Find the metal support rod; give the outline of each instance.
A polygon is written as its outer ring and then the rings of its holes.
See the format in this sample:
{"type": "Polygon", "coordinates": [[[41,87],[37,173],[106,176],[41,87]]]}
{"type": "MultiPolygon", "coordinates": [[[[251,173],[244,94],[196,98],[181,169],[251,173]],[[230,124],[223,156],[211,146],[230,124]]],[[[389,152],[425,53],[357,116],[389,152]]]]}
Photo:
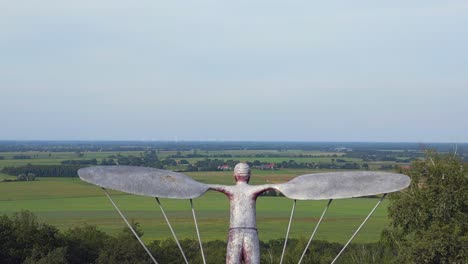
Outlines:
{"type": "Polygon", "coordinates": [[[182,255],[184,259],[186,264],[188,264],[188,261],[185,255],[177,237],[169,221],[161,204],[158,198],[159,197],[155,197],[156,200],[159,206],[167,224],[175,240],[176,244],[177,244],[182,255]]]}
{"type": "Polygon", "coordinates": [[[139,242],[145,250],[149,256],[153,261],[155,264],[159,264],[158,263],[152,255],[151,253],[144,243],[133,228],[115,203],[105,188],[102,188],[110,201],[119,214],[135,237],[139,242]]]}
{"type": "Polygon", "coordinates": [[[301,263],[310,245],[312,240],[315,235],[315,234],[318,229],[318,228],[322,221],[324,216],[328,209],[330,205],[333,200],[334,199],[330,199],[327,204],[321,216],[314,229],[306,246],[298,263],[299,264],[301,263]]]}
{"type": "Polygon", "coordinates": [[[383,200],[387,195],[387,193],[385,193],[371,211],[361,224],[357,229],[338,254],[331,263],[332,264],[334,264],[336,261],[344,251],[346,248],[354,238],[364,225],[370,217],[374,212],[379,205],[380,205],[383,200]]]}
{"type": "Polygon", "coordinates": [[[201,239],[198,227],[196,216],[194,208],[192,199],[190,199],[190,203],[193,216],[196,230],[198,239],[199,241],[200,248],[203,261],[204,264],[206,264],[205,256],[204,253],[201,239]]]}
{"type": "Polygon", "coordinates": [[[286,248],[289,235],[289,233],[293,217],[295,209],[296,203],[296,199],[294,199],[292,209],[288,226],[286,235],[284,244],[280,261],[280,264],[282,264],[285,253],[286,248]]]}

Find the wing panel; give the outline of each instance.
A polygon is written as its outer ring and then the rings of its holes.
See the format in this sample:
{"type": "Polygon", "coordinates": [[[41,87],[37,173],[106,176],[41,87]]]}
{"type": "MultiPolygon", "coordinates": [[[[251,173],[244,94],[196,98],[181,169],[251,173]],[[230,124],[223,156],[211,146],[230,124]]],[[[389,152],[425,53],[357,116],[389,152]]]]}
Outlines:
{"type": "Polygon", "coordinates": [[[198,182],[183,174],[165,170],[151,168],[130,166],[93,166],[78,170],[78,174],[81,179],[87,182],[106,188],[125,192],[133,194],[156,197],[182,199],[189,199],[199,197],[208,190],[208,185],[198,182]]]}
{"type": "Polygon", "coordinates": [[[276,185],[274,188],[280,191],[288,198],[300,200],[311,200],[334,199],[357,197],[398,191],[409,186],[410,180],[408,176],[401,174],[385,172],[359,171],[354,172],[337,172],[309,174],[296,177],[288,182],[276,185]]]}

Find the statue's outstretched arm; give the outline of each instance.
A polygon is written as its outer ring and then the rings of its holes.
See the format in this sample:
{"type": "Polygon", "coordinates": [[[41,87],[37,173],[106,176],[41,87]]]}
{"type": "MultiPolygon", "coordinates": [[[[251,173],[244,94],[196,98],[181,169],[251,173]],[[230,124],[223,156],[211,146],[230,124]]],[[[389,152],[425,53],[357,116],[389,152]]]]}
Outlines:
{"type": "Polygon", "coordinates": [[[334,199],[357,197],[371,195],[394,192],[405,188],[409,186],[410,180],[408,176],[401,174],[387,172],[367,171],[356,171],[352,172],[336,172],[309,174],[296,177],[285,183],[271,185],[272,188],[279,191],[289,198],[300,200],[311,200],[334,199]]]}
{"type": "Polygon", "coordinates": [[[259,185],[255,186],[257,189],[254,194],[255,196],[256,197],[257,197],[263,193],[270,190],[277,190],[273,187],[276,185],[272,184],[266,184],[262,185],[259,185]]]}
{"type": "Polygon", "coordinates": [[[225,194],[229,196],[231,192],[229,190],[229,186],[216,184],[208,184],[209,190],[212,190],[220,192],[225,194]]]}
{"type": "Polygon", "coordinates": [[[81,179],[85,181],[99,186],[105,188],[121,191],[134,194],[155,197],[181,199],[189,199],[196,198],[204,194],[209,188],[209,186],[194,180],[190,177],[183,174],[171,171],[151,168],[130,166],[93,166],[78,170],[78,174],[81,179]]]}

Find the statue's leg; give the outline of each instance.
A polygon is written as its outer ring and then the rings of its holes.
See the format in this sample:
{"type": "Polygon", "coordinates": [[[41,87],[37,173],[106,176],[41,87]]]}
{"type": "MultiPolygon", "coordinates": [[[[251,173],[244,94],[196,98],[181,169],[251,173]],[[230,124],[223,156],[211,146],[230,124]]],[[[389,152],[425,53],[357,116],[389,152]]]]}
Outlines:
{"type": "Polygon", "coordinates": [[[245,229],[244,232],[244,240],[243,249],[242,251],[245,264],[259,264],[260,262],[260,251],[258,234],[256,229],[245,229]]]}
{"type": "Polygon", "coordinates": [[[230,229],[228,235],[227,249],[226,256],[226,264],[241,264],[242,262],[242,252],[244,239],[244,235],[242,231],[242,229],[230,229]]]}

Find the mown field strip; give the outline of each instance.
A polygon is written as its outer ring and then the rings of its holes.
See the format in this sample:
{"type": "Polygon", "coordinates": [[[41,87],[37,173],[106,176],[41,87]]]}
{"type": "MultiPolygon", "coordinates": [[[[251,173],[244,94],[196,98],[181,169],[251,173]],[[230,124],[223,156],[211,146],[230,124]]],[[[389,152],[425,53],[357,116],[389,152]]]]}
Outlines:
{"type": "MultiPolygon", "coordinates": [[[[37,182],[0,182],[0,214],[12,214],[20,210],[29,210],[37,214],[42,221],[55,225],[63,229],[86,223],[96,225],[101,229],[110,233],[115,233],[121,230],[124,224],[112,207],[100,188],[85,183],[78,179],[60,178],[41,178],[37,182]]],[[[376,199],[359,198],[334,201],[317,235],[317,239],[339,242],[344,242],[359,224],[375,203],[376,199]]],[[[145,233],[144,240],[148,241],[172,237],[153,199],[148,197],[128,195],[117,192],[112,192],[113,197],[129,218],[139,222],[145,233]]],[[[229,217],[229,207],[227,198],[220,194],[213,192],[209,192],[204,196],[194,200],[203,240],[208,241],[217,239],[222,240],[226,239],[229,217]]],[[[257,204],[257,218],[259,233],[262,240],[282,238],[284,234],[290,212],[292,201],[283,197],[259,197],[257,204]]],[[[308,237],[325,205],[326,201],[298,201],[295,220],[291,230],[291,238],[308,237]]],[[[195,238],[196,236],[188,200],[177,200],[161,199],[164,205],[177,233],[180,238],[195,238]]],[[[378,240],[381,230],[387,226],[386,207],[388,203],[384,203],[382,207],[378,209],[361,234],[356,238],[356,242],[370,242],[378,240]]],[[[231,172],[219,173],[198,175],[194,172],[193,177],[206,182],[228,183],[232,181],[231,172]]],[[[298,171],[274,175],[285,180],[298,171]]],[[[261,177],[254,178],[254,182],[262,183],[266,180],[261,177]]]]}

